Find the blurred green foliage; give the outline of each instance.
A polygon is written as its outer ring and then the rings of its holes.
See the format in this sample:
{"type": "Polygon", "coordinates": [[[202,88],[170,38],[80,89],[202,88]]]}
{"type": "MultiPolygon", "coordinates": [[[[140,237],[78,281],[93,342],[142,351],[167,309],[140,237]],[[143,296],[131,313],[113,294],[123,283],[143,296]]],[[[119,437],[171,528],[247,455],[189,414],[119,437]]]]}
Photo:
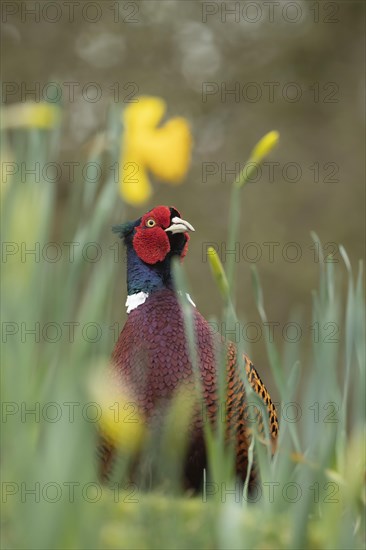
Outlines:
{"type": "MultiPolygon", "coordinates": [[[[344,248],[340,265],[325,262],[317,235],[312,235],[320,250],[318,289],[313,292],[312,323],[337,323],[342,342],[314,341],[306,360],[299,361],[304,341],[279,347],[268,338],[266,342],[268,361],[279,393],[280,432],[278,450],[272,462],[256,443],[264,490],[255,503],[240,502],[238,495],[229,492],[231,480],[226,483],[228,450],[211,440],[210,461],[218,467],[203,496],[184,495],[178,485],[164,485],[167,466],[179,476],[179,453],[173,453],[174,411],[159,450],[161,483],[151,494],[121,480],[111,488],[99,485],[96,475],[96,424],[90,404],[90,385],[108,362],[114,336],[111,326],[115,286],[121,294],[121,283],[117,281],[122,265],[102,257],[91,263],[80,252],[86,243],[95,242],[104,248],[110,244],[108,229],[116,215],[125,220],[113,177],[93,187],[80,180],[72,186],[60,216],[57,186],[44,181],[24,183],[16,173],[4,190],[2,205],[2,234],[5,247],[2,299],[3,336],[1,397],[3,408],[1,459],[3,485],[2,544],[3,548],[363,548],[365,526],[364,447],[365,328],[363,284],[363,267],[352,268],[344,248]],[[73,241],[81,244],[72,262],[65,252],[57,262],[21,255],[22,242],[30,251],[38,241],[41,248],[50,241],[61,245],[73,241]],[[102,327],[102,337],[97,338],[90,324],[90,333],[80,330],[90,323],[102,327]],[[70,323],[77,323],[74,339],[69,336],[70,323]],[[339,282],[342,273],[346,280],[346,295],[339,282]],[[71,403],[76,404],[74,418],[69,413],[71,403]],[[35,323],[40,323],[40,338],[35,323]],[[57,326],[63,329],[58,339],[57,326]]],[[[10,138],[5,133],[3,143],[15,161],[53,158],[59,145],[58,127],[49,132],[17,130],[10,138]]],[[[108,160],[113,163],[119,152],[120,128],[112,110],[106,130],[108,160]]],[[[262,321],[266,318],[264,303],[269,292],[262,292],[257,273],[253,272],[253,296],[262,321]]],[[[180,271],[180,287],[196,283],[180,271]]],[[[122,309],[122,296],[117,305],[122,309]]]]}

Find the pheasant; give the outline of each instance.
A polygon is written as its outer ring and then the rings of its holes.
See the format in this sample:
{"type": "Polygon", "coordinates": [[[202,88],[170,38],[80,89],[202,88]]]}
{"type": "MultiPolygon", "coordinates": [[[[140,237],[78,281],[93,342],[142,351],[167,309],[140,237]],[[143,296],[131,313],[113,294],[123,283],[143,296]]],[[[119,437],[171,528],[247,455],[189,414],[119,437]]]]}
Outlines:
{"type": "MultiPolygon", "coordinates": [[[[116,381],[128,387],[146,424],[160,422],[164,404],[170,403],[181,386],[193,393],[195,387],[194,369],[191,362],[179,298],[174,290],[171,267],[171,262],[174,257],[184,258],[188,250],[189,233],[195,230],[190,223],[181,218],[180,213],[174,207],[158,206],[135,221],[112,227],[113,231],[123,238],[127,251],[127,287],[128,295],[126,303],[128,317],[113,351],[111,365],[112,374],[116,381]]],[[[258,408],[255,409],[259,433],[264,433],[264,423],[267,422],[273,450],[276,444],[278,425],[275,407],[268,392],[249,358],[245,355],[238,359],[236,346],[214,333],[210,325],[198,311],[191,298],[187,296],[192,308],[197,349],[197,361],[201,378],[202,398],[206,407],[208,420],[214,425],[221,413],[219,404],[217,374],[217,350],[225,352],[227,375],[225,414],[228,440],[234,441],[236,474],[243,480],[247,477],[248,451],[251,439],[250,407],[247,402],[243,373],[247,376],[250,385],[266,406],[268,418],[263,418],[258,408]]],[[[197,491],[202,487],[203,469],[207,467],[202,414],[196,414],[192,419],[184,471],[185,486],[197,491]]],[[[104,438],[100,446],[100,472],[102,479],[107,480],[112,467],[115,451],[110,441],[104,438]]],[[[256,469],[252,468],[250,486],[256,482],[256,469]]]]}

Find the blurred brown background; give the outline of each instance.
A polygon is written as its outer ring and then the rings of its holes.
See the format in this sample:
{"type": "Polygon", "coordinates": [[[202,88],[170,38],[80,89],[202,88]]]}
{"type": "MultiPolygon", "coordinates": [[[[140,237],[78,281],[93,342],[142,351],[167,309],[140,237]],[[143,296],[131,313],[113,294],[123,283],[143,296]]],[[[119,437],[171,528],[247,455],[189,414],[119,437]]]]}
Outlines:
{"type": "MultiPolygon", "coordinates": [[[[168,116],[182,115],[190,121],[194,138],[192,166],[183,185],[175,187],[154,181],[154,194],[150,203],[141,209],[127,208],[127,218],[134,219],[156,204],[175,205],[196,228],[186,262],[193,298],[205,316],[220,315],[221,300],[204,259],[205,243],[224,243],[227,237],[230,185],[238,165],[242,166],[254,144],[269,130],[276,129],[281,133],[280,145],[270,156],[263,167],[258,179],[243,191],[238,270],[238,312],[244,320],[259,323],[251,286],[250,271],[251,259],[260,254],[255,262],[262,282],[268,319],[280,323],[279,332],[294,311],[304,315],[302,320],[303,338],[310,342],[310,325],[311,290],[316,287],[319,268],[309,233],[314,229],[323,243],[336,243],[327,249],[345,271],[336,245],[344,244],[354,265],[364,254],[365,74],[365,8],[362,2],[287,1],[267,2],[232,2],[154,1],[106,2],[2,2],[3,46],[8,51],[2,67],[3,102],[10,103],[35,99],[50,99],[53,91],[48,82],[58,82],[62,92],[61,100],[65,114],[60,162],[82,160],[92,138],[105,128],[107,108],[112,102],[121,106],[138,95],[157,95],[168,101],[168,116]],[[273,262],[269,256],[269,241],[275,244],[273,262]],[[298,262],[286,258],[286,251],[291,258],[298,254],[298,262]],[[36,96],[24,92],[36,88],[36,96]],[[296,242],[296,249],[287,246],[289,242],[296,242]]],[[[124,286],[120,274],[124,266],[116,267],[115,288],[116,304],[115,319],[124,319],[124,286]]],[[[264,338],[247,345],[257,364],[265,361],[264,338]]],[[[60,185],[60,215],[70,181],[65,176],[60,185]]],[[[112,244],[115,238],[106,226],[106,241],[112,244]]],[[[281,335],[278,331],[276,340],[281,348],[281,335]]]]}

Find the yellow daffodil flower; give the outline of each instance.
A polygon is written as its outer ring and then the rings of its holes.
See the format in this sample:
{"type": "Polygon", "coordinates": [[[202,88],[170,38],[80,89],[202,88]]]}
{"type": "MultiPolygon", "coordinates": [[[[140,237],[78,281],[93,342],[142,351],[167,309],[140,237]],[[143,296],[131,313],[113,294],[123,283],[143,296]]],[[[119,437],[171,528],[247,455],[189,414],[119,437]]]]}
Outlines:
{"type": "Polygon", "coordinates": [[[117,388],[111,381],[107,381],[98,376],[91,380],[90,389],[91,393],[100,408],[99,426],[104,437],[120,450],[129,453],[135,453],[142,445],[146,430],[144,420],[138,410],[136,402],[130,394],[125,389],[117,388]]]}
{"type": "Polygon", "coordinates": [[[264,158],[271,152],[278,143],[279,139],[279,132],[275,131],[272,131],[263,136],[253,149],[250,156],[250,161],[252,162],[261,163],[264,158]]]}
{"type": "Polygon", "coordinates": [[[28,102],[30,103],[16,104],[6,106],[1,109],[1,129],[27,128],[50,129],[58,123],[60,118],[60,107],[54,104],[44,102],[38,103],[28,102]]]}
{"type": "Polygon", "coordinates": [[[139,98],[137,103],[130,104],[122,113],[122,120],[124,131],[121,147],[120,176],[120,191],[124,201],[134,206],[138,206],[147,201],[153,191],[146,171],[151,171],[154,175],[164,181],[174,184],[179,184],[186,174],[190,163],[192,140],[188,123],[183,117],[174,117],[161,126],[158,126],[166,110],[166,104],[161,98],[144,96],[139,98]]]}

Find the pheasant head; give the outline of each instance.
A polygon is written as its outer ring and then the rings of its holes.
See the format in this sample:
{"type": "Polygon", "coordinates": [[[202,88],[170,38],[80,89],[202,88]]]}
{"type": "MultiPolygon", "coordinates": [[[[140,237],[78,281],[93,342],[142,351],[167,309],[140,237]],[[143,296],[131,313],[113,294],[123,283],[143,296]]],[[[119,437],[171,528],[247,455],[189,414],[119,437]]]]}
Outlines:
{"type": "MultiPolygon", "coordinates": [[[[172,288],[171,261],[175,255],[183,259],[187,252],[189,237],[188,231],[194,231],[193,225],[181,218],[179,211],[172,207],[158,206],[151,210],[135,221],[119,225],[113,227],[113,231],[121,236],[127,249],[127,288],[129,297],[131,301],[131,296],[135,296],[132,300],[136,300],[136,294],[139,294],[141,299],[145,299],[151,292],[165,288],[172,288]]],[[[127,311],[129,312],[129,307],[127,302],[127,311]]]]}

